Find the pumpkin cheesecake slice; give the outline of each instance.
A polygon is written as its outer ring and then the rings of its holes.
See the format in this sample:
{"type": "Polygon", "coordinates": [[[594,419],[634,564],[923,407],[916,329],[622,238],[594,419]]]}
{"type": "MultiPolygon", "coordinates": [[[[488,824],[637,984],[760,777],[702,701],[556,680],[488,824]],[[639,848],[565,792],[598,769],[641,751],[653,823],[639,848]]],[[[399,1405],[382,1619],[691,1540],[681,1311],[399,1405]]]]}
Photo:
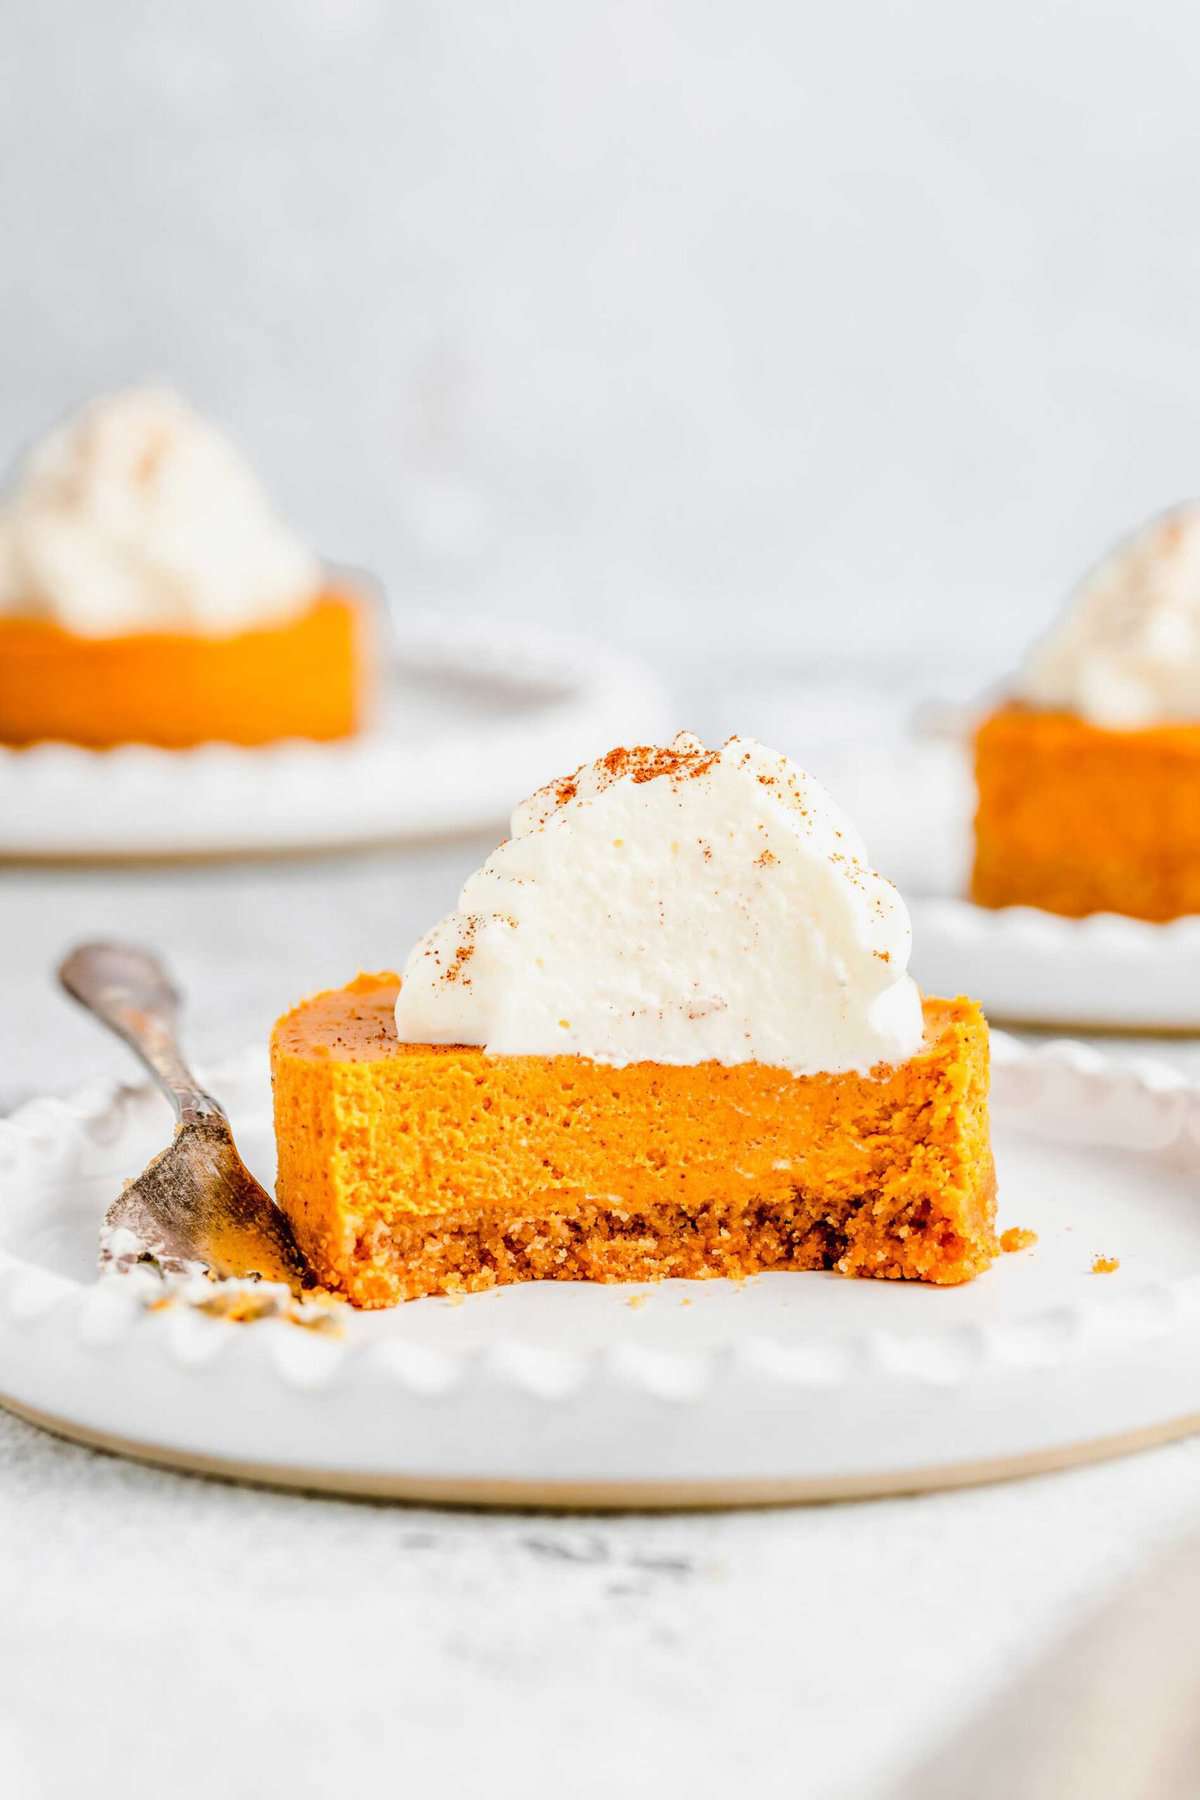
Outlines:
{"type": "Polygon", "coordinates": [[[1106,911],[1160,922],[1200,912],[1200,501],[1153,519],[1106,557],[1080,584],[1061,619],[1031,651],[1004,700],[982,720],[975,737],[975,770],[978,794],[971,899],[989,908],[1024,905],[1075,918],[1106,911]]]}
{"type": "Polygon", "coordinates": [[[97,750],[132,742],[177,750],[212,741],[254,746],[288,738],[328,740],[351,736],[364,721],[371,684],[371,624],[363,599],[343,584],[330,582],[313,554],[274,513],[255,475],[231,443],[169,391],[134,389],[94,401],[39,443],[0,509],[0,744],[18,747],[58,740],[97,750]]]}
{"type": "Polygon", "coordinates": [[[816,783],[781,756],[739,737],[714,751],[683,735],[669,748],[620,749],[536,794],[513,815],[512,835],[467,883],[457,908],[416,946],[402,975],[370,975],[305,1002],[277,1023],[271,1045],[280,1202],[323,1282],[361,1307],[527,1279],[620,1280],[743,1275],[780,1268],[958,1284],[982,1271],[996,1255],[994,1173],[988,1132],[988,1029],[973,1001],[922,999],[907,973],[910,924],[897,890],[870,869],[854,830],[816,783]]]}

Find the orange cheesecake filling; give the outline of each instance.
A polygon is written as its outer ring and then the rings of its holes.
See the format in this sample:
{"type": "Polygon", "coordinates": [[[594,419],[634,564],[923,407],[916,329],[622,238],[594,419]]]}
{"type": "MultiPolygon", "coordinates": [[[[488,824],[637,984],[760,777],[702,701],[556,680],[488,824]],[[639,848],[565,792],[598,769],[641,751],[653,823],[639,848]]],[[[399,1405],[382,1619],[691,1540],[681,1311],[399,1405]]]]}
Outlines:
{"type": "Polygon", "coordinates": [[[367,628],[362,602],[350,595],[329,589],[298,615],[224,636],[190,632],[144,632],[108,637],[80,636],[51,621],[17,616],[0,617],[0,743],[22,747],[45,741],[64,741],[100,750],[131,742],[178,749],[216,740],[249,747],[289,738],[334,740],[359,730],[369,698],[367,628]]]}
{"type": "Polygon", "coordinates": [[[975,767],[978,797],[971,899],[987,907],[1026,905],[1075,918],[1106,910],[1159,922],[1200,911],[1200,724],[1171,724],[1122,731],[1095,725],[1071,713],[1043,711],[1011,702],[984,719],[975,736],[975,767]]]}
{"type": "Polygon", "coordinates": [[[277,1194],[321,1280],[362,1307],[529,1278],[616,1280],[747,1275],[769,1269],[831,1269],[847,1274],[958,1283],[980,1272],[996,1255],[994,1178],[987,1115],[987,1025],[973,1001],[926,999],[924,1046],[905,1063],[859,1073],[799,1075],[760,1063],[608,1066],[577,1056],[490,1056],[479,1047],[400,1044],[393,1017],[397,977],[372,975],[305,1002],[276,1025],[271,1053],[279,1163],[277,1194]]]}

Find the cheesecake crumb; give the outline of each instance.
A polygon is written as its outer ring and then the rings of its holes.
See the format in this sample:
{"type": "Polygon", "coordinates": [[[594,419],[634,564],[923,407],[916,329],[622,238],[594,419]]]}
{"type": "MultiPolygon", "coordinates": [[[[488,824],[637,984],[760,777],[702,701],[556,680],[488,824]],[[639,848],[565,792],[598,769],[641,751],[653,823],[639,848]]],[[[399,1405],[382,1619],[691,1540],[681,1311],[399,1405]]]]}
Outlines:
{"type": "Polygon", "coordinates": [[[1031,1247],[1038,1242],[1038,1234],[1033,1230],[1026,1228],[1010,1227],[1001,1234],[999,1239],[1001,1250],[1007,1253],[1014,1253],[1031,1247]]]}
{"type": "Polygon", "coordinates": [[[1117,1271],[1120,1266],[1120,1259],[1111,1257],[1097,1256],[1090,1267],[1093,1274],[1105,1274],[1117,1271]]]}

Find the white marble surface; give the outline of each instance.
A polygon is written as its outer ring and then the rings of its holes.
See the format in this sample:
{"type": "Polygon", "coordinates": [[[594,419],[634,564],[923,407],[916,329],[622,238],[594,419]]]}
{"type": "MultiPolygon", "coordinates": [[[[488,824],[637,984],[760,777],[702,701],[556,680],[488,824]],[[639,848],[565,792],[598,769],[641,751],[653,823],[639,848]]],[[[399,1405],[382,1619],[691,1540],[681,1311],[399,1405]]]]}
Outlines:
{"type": "MultiPolygon", "coordinates": [[[[742,1515],[584,1519],[439,1513],[253,1492],[142,1469],[53,1441],[0,1415],[0,1791],[16,1800],[168,1794],[175,1800],[384,1793],[524,1796],[703,1795],[882,1797],[1107,1589],[1193,1520],[1200,1495],[1200,1440],[1091,1470],[971,1493],[742,1515]]],[[[974,1791],[967,1765],[958,1794],[974,1791]]]]}
{"type": "MultiPolygon", "coordinates": [[[[941,1496],[745,1515],[588,1519],[438,1513],[246,1491],[134,1467],[55,1441],[0,1415],[0,1792],[21,1800],[149,1793],[242,1795],[382,1791],[599,1796],[619,1792],[886,1797],[945,1742],[971,1732],[973,1716],[1119,1581],[1188,1528],[1200,1503],[1200,1440],[1038,1481],[941,1496]]],[[[3,870],[0,880],[5,1005],[0,1020],[0,1104],[130,1066],[124,1054],[54,992],[48,971],[65,944],[85,934],[120,932],[165,946],[189,992],[189,1040],[200,1060],[264,1036],[274,1015],[305,988],[400,959],[415,930],[442,908],[485,845],[459,841],[350,858],[153,870],[3,870]]],[[[1196,1070],[1195,1048],[1164,1043],[1166,1055],[1196,1070]]]]}

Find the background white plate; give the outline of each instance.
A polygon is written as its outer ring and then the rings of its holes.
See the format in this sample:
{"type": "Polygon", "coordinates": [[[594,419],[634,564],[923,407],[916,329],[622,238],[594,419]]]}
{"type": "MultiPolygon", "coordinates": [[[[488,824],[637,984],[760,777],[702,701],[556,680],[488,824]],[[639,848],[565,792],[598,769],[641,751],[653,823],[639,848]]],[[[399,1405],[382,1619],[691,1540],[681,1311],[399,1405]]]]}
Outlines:
{"type": "MultiPolygon", "coordinates": [[[[168,1130],[165,1103],[143,1089],[96,1090],[72,1102],[36,1101],[0,1125],[0,1394],[6,1403],[72,1435],[189,1467],[366,1493],[565,1504],[674,1504],[823,1496],[935,1485],[1055,1465],[1193,1429],[1200,1418],[1200,1211],[1196,1208],[1200,1092],[1157,1065],[1116,1065],[1077,1045],[1030,1053],[997,1040],[994,1116],[1004,1223],[1036,1228],[1040,1242],[963,1288],[948,1290],[802,1274],[630,1288],[543,1283],[348,1317],[342,1338],[315,1335],[278,1321],[238,1327],[179,1307],[148,1314],[121,1280],[95,1281],[97,1220],[120,1180],[136,1171],[168,1130]],[[1097,1253],[1121,1259],[1117,1274],[1091,1274],[1097,1253]]],[[[264,1176],[273,1168],[267,1073],[259,1050],[211,1078],[230,1106],[248,1161],[264,1176]]]]}
{"type": "Polygon", "coordinates": [[[1200,1030],[1200,917],[1187,917],[1162,926],[1106,913],[1075,921],[1026,907],[986,910],[959,898],[911,900],[914,937],[913,972],[928,992],[968,992],[980,1000],[991,1019],[1081,1029],[1115,1029],[1148,1032],[1200,1030]]]}
{"type": "Polygon", "coordinates": [[[641,664],[596,645],[489,622],[406,619],[399,622],[377,722],[357,740],[331,745],[297,742],[252,749],[213,744],[180,753],[133,745],[102,753],[54,743],[19,752],[0,748],[0,858],[133,858],[234,854],[326,848],[503,825],[516,802],[545,781],[632,737],[652,740],[674,729],[662,688],[641,664]]]}

